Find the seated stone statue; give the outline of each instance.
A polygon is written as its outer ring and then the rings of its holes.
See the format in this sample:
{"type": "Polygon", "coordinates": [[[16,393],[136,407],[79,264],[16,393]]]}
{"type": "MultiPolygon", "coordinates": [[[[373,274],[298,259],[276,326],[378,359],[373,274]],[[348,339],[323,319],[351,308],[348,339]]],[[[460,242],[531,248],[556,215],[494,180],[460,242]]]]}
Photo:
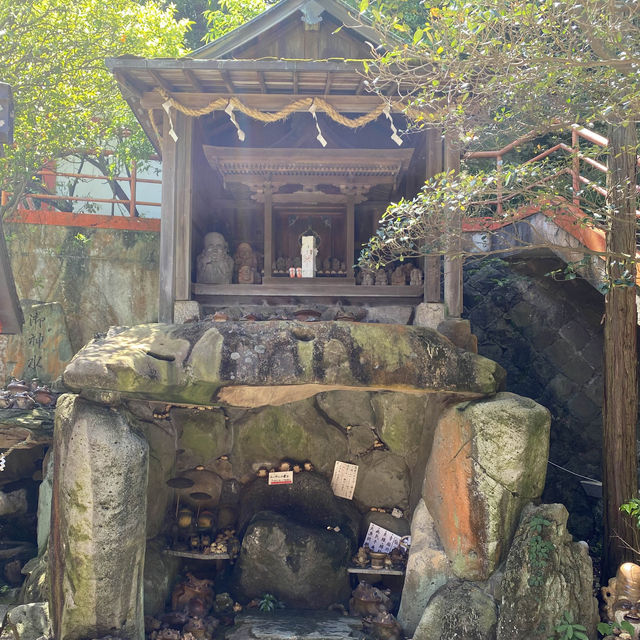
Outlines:
{"type": "Polygon", "coordinates": [[[216,232],[212,232],[205,235],[204,242],[204,248],[197,258],[197,267],[196,280],[198,283],[221,284],[230,284],[232,279],[234,264],[234,260],[228,253],[228,248],[226,240],[222,234],[216,232]]]}
{"type": "Polygon", "coordinates": [[[383,269],[377,269],[375,276],[375,286],[384,286],[388,285],[388,277],[387,272],[383,269]]]}
{"type": "Polygon", "coordinates": [[[250,244],[244,242],[239,244],[234,255],[234,259],[236,274],[236,281],[240,284],[253,284],[257,282],[257,258],[250,244]]]}

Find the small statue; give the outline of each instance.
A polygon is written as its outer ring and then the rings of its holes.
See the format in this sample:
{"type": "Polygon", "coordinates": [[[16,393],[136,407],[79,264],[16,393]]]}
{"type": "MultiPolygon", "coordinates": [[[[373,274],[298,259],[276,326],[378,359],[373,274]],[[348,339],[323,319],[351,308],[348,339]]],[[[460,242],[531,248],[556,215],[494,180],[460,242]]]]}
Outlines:
{"type": "Polygon", "coordinates": [[[367,269],[363,269],[361,273],[362,273],[362,280],[361,282],[362,286],[373,286],[375,283],[374,275],[372,271],[367,269]]]}
{"type": "Polygon", "coordinates": [[[323,273],[328,274],[330,274],[331,268],[331,260],[328,256],[322,262],[322,267],[323,273]]]}
{"type": "Polygon", "coordinates": [[[285,273],[288,267],[287,266],[287,259],[281,256],[277,258],[276,263],[276,268],[275,272],[278,273],[285,273]]]}
{"type": "Polygon", "coordinates": [[[391,279],[391,284],[397,286],[404,286],[406,283],[406,278],[405,271],[403,266],[399,266],[393,271],[391,279]]]}
{"type": "Polygon", "coordinates": [[[353,563],[357,566],[362,568],[366,567],[369,563],[369,559],[367,549],[364,547],[359,547],[357,554],[353,559],[353,563]]]}
{"type": "Polygon", "coordinates": [[[423,273],[421,269],[414,267],[410,273],[410,286],[423,286],[423,273]]]}
{"type": "Polygon", "coordinates": [[[340,268],[341,264],[339,259],[335,258],[331,258],[331,273],[332,275],[337,274],[340,272],[340,268]]]}
{"type": "Polygon", "coordinates": [[[205,611],[204,616],[213,604],[215,597],[212,580],[196,578],[193,574],[187,572],[187,579],[183,582],[177,584],[173,591],[171,598],[172,602],[172,609],[175,611],[183,611],[188,609],[190,601],[194,598],[200,599],[204,605],[205,611]]]}
{"type": "Polygon", "coordinates": [[[626,562],[619,567],[615,577],[610,579],[608,585],[600,590],[605,604],[605,613],[610,621],[620,623],[624,620],[631,624],[634,629],[633,640],[637,640],[640,635],[640,566],[634,563],[626,562]]]}
{"type": "Polygon", "coordinates": [[[197,275],[196,279],[198,283],[219,284],[230,284],[232,279],[234,263],[233,257],[229,256],[227,243],[222,234],[216,232],[212,232],[205,235],[204,242],[205,247],[197,259],[197,275]]]}
{"type": "Polygon", "coordinates": [[[242,241],[238,246],[234,258],[237,282],[240,284],[255,284],[257,272],[257,259],[250,244],[242,241]]]}
{"type": "Polygon", "coordinates": [[[375,275],[375,286],[384,286],[388,285],[388,280],[386,271],[383,269],[378,269],[375,275]]]}

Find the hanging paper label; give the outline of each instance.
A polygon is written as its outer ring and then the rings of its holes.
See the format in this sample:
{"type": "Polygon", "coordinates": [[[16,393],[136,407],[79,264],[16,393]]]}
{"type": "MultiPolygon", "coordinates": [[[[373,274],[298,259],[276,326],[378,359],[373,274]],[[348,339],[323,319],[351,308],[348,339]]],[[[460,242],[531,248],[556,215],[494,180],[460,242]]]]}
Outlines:
{"type": "Polygon", "coordinates": [[[284,472],[270,472],[268,478],[268,484],[271,485],[293,484],[293,471],[286,471],[284,472]]]}
{"type": "Polygon", "coordinates": [[[396,128],[388,106],[383,110],[384,116],[386,116],[390,123],[390,127],[392,131],[391,139],[399,146],[403,144],[403,141],[397,133],[397,128],[396,128]]]}
{"type": "Polygon", "coordinates": [[[388,553],[400,545],[402,537],[395,534],[390,531],[379,526],[372,522],[369,526],[364,542],[364,546],[368,546],[374,552],[388,553]]]}
{"type": "Polygon", "coordinates": [[[358,470],[358,466],[340,461],[336,461],[335,463],[331,486],[334,493],[337,497],[345,498],[351,500],[353,496],[357,480],[358,470]]]}
{"type": "Polygon", "coordinates": [[[315,122],[316,127],[318,134],[316,138],[324,148],[328,143],[322,134],[317,117],[316,112],[316,106],[314,101],[308,109],[312,115],[315,122]]]}
{"type": "Polygon", "coordinates": [[[240,141],[245,141],[245,134],[239,125],[235,116],[234,111],[234,106],[231,100],[230,100],[225,109],[225,112],[228,114],[231,121],[237,129],[237,136],[240,141]]]}

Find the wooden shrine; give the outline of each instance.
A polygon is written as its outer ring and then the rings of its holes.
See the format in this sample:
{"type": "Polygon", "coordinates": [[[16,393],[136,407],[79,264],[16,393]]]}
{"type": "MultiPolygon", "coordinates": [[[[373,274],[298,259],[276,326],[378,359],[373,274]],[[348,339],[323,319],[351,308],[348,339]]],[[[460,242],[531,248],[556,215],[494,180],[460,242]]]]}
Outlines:
{"type": "MultiPolygon", "coordinates": [[[[440,260],[430,258],[418,266],[425,271],[423,284],[376,279],[375,284],[353,270],[361,247],[375,232],[381,215],[392,200],[414,196],[427,177],[458,164],[458,156],[447,149],[438,130],[402,133],[406,127],[399,96],[368,93],[363,61],[370,57],[370,46],[379,44],[376,33],[361,22],[355,11],[338,0],[283,0],[259,16],[183,59],[116,58],[107,61],[125,97],[163,159],[159,320],[172,322],[175,301],[197,300],[204,305],[238,304],[268,300],[300,303],[341,301],[350,304],[413,304],[440,301],[440,260]],[[219,238],[223,236],[227,278],[203,276],[207,250],[205,238],[219,238]],[[314,277],[300,277],[300,253],[303,236],[312,236],[316,254],[314,277]],[[246,265],[238,255],[248,253],[246,265]]],[[[461,267],[452,261],[445,261],[445,298],[450,316],[459,317],[461,310],[461,267]]]]}

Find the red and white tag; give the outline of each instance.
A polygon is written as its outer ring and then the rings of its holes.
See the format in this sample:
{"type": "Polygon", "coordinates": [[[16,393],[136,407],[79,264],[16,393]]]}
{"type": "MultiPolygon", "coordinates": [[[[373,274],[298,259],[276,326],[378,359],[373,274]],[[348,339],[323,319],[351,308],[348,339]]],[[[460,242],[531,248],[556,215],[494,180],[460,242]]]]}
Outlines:
{"type": "Polygon", "coordinates": [[[270,472],[268,476],[268,485],[276,485],[293,484],[293,471],[285,471],[283,472],[270,472]]]}

